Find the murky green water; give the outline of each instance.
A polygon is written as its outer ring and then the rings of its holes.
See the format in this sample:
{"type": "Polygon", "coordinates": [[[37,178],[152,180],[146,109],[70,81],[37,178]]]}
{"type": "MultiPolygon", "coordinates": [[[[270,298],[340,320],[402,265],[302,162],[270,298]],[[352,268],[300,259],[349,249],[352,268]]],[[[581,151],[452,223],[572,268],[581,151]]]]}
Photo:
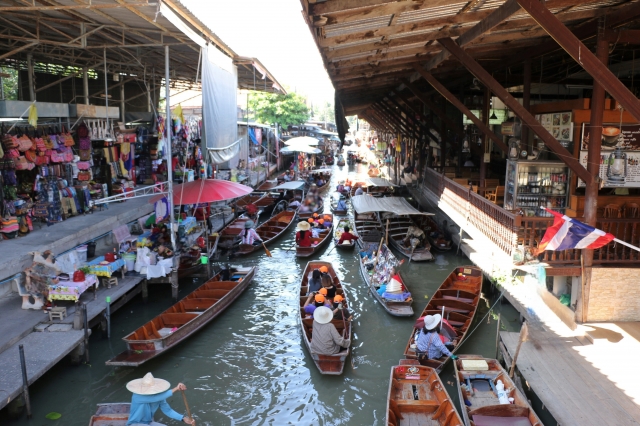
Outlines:
{"type": "MultiPolygon", "coordinates": [[[[245,266],[258,265],[258,270],[253,283],[228,310],[178,347],[136,369],[105,367],[104,362],[125,349],[122,337],[172,304],[169,285],[150,287],[150,301],[145,305],[138,297],[113,315],[111,341],[96,331],[90,343],[91,364],[74,367],[64,361],[31,386],[33,420],[0,421],[8,425],[86,426],[97,403],[130,401],[130,394],[124,387],[128,381],[142,376],[148,371],[175,384],[182,381],[188,388],[187,395],[191,410],[200,425],[384,425],[390,367],[398,363],[412,329],[413,319],[400,319],[389,316],[369,294],[360,274],[355,253],[337,252],[329,244],[318,258],[332,262],[346,288],[354,315],[353,357],[349,360],[343,375],[336,377],[320,375],[303,345],[297,316],[299,279],[307,262],[296,259],[292,248],[294,235],[293,230],[270,248],[273,258],[267,259],[261,252],[234,262],[245,266]],[[64,415],[59,421],[46,420],[44,416],[53,410],[64,415]]],[[[444,253],[433,263],[404,263],[402,273],[414,297],[414,311],[420,313],[428,299],[455,266],[471,263],[465,257],[444,253]]],[[[496,316],[501,311],[503,330],[519,330],[518,314],[510,305],[497,303],[495,310],[480,322],[490,308],[491,298],[481,301],[476,317],[478,328],[458,352],[496,356],[496,316]]],[[[200,283],[190,280],[182,283],[180,297],[184,297],[200,283]]],[[[168,401],[179,412],[185,412],[181,398],[175,396],[168,401]]],[[[446,385],[454,380],[450,363],[441,376],[446,385]]],[[[337,169],[333,184],[346,176],[347,167],[337,169]]],[[[171,425],[179,424],[158,412],[155,419],[171,425]]],[[[457,392],[448,386],[452,398],[457,400],[457,392]]]]}

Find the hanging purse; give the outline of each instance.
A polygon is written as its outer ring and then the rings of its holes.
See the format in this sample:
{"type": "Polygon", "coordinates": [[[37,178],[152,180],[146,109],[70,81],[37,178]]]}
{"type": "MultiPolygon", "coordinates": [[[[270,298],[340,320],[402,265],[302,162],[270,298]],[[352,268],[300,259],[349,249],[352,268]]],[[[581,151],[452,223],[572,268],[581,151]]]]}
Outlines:
{"type": "Polygon", "coordinates": [[[79,171],[78,174],[77,179],[80,181],[90,181],[91,179],[91,173],[88,171],[79,171]]]}

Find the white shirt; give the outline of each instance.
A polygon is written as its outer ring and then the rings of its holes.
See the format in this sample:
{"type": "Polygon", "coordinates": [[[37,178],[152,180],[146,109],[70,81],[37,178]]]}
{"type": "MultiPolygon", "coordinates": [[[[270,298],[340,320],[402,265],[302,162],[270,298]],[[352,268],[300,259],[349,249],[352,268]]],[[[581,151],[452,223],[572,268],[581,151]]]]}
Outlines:
{"type": "Polygon", "coordinates": [[[242,243],[245,244],[252,245],[256,239],[257,240],[262,241],[260,237],[255,230],[256,229],[251,228],[250,229],[246,229],[241,233],[242,243]]]}

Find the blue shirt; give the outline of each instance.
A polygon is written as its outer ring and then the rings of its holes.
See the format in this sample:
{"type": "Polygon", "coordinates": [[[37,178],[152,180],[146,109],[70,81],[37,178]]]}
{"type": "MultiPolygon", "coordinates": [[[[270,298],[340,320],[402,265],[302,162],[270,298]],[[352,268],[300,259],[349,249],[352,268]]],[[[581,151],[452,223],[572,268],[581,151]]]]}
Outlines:
{"type": "Polygon", "coordinates": [[[173,395],[172,390],[168,390],[162,393],[151,395],[145,395],[133,394],[130,409],[130,414],[126,426],[137,424],[150,424],[153,420],[153,416],[159,407],[165,415],[175,420],[182,421],[183,416],[172,409],[165,400],[173,395]]]}
{"type": "Polygon", "coordinates": [[[337,205],[337,209],[342,210],[347,210],[347,206],[345,200],[342,200],[342,199],[338,201],[337,205]]]}
{"type": "Polygon", "coordinates": [[[438,333],[433,332],[429,332],[426,334],[420,329],[416,342],[418,351],[422,352],[426,352],[428,359],[436,359],[440,358],[444,355],[451,356],[451,353],[442,342],[438,333]]]}

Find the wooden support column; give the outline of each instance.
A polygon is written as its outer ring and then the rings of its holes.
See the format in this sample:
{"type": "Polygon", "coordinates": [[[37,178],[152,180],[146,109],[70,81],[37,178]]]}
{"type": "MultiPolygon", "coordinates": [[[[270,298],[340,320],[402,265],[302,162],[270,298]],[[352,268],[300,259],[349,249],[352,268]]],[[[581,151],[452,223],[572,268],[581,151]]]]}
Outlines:
{"type": "Polygon", "coordinates": [[[554,40],[598,82],[637,120],[640,121],[640,101],[607,67],[603,67],[601,61],[560,21],[538,0],[517,0],[520,5],[554,40]]]}
{"type": "MultiPolygon", "coordinates": [[[[530,111],[530,100],[531,78],[531,66],[532,62],[530,57],[527,57],[524,62],[523,93],[523,107],[528,111],[530,111]]],[[[529,142],[529,130],[527,126],[522,126],[521,135],[521,140],[526,144],[528,152],[531,153],[532,151],[533,144],[529,142]]]]}
{"type": "MultiPolygon", "coordinates": [[[[591,100],[590,133],[587,162],[587,170],[593,177],[592,181],[586,184],[584,214],[586,223],[591,226],[596,226],[598,190],[599,190],[599,173],[601,149],[601,139],[605,97],[605,88],[594,77],[593,86],[593,92],[591,100]]],[[[594,251],[590,249],[582,249],[584,271],[582,277],[584,281],[577,302],[576,321],[588,322],[588,309],[594,251]]],[[[609,52],[609,42],[603,37],[604,31],[604,19],[601,18],[601,29],[599,33],[596,48],[596,54],[603,68],[607,68],[609,52]]]]}
{"type": "Polygon", "coordinates": [[[566,149],[545,129],[540,124],[529,112],[480,65],[466,52],[451,39],[447,38],[437,40],[441,45],[448,50],[475,76],[499,98],[544,142],[547,147],[557,154],[568,167],[578,176],[586,182],[590,182],[593,178],[588,172],[572,154],[566,149]]]}
{"type": "Polygon", "coordinates": [[[497,145],[506,153],[508,153],[508,148],[501,138],[496,135],[459,100],[431,74],[425,71],[416,64],[414,67],[429,84],[435,89],[448,101],[471,120],[480,130],[482,132],[488,135],[494,142],[497,145]]]}
{"type": "MultiPolygon", "coordinates": [[[[417,125],[424,133],[435,141],[438,139],[431,133],[430,128],[420,121],[415,119],[411,118],[411,112],[413,111],[409,105],[405,103],[408,107],[404,107],[397,102],[393,97],[389,96],[387,99],[399,108],[406,115],[407,119],[411,119],[411,123],[414,124],[414,128],[417,125]]],[[[420,133],[418,130],[418,137],[420,133]]]]}
{"type": "MultiPolygon", "coordinates": [[[[488,143],[488,139],[486,134],[483,134],[481,141],[481,154],[479,159],[480,163],[480,187],[486,187],[485,183],[487,168],[487,164],[484,160],[484,156],[485,148],[488,143]]],[[[483,99],[482,114],[482,120],[487,127],[489,126],[489,106],[491,98],[491,92],[489,88],[485,87],[483,99]]],[[[476,142],[474,141],[470,141],[470,145],[476,142]]],[[[484,191],[482,191],[480,195],[484,195],[484,191]]]]}
{"type": "Polygon", "coordinates": [[[35,96],[34,75],[33,57],[32,54],[28,54],[27,57],[28,78],[29,94],[29,99],[30,101],[34,101],[36,100],[35,96]]]}
{"type": "Polygon", "coordinates": [[[89,93],[88,72],[88,67],[83,67],[82,74],[83,72],[83,93],[84,101],[85,105],[89,105],[89,93]]]}

